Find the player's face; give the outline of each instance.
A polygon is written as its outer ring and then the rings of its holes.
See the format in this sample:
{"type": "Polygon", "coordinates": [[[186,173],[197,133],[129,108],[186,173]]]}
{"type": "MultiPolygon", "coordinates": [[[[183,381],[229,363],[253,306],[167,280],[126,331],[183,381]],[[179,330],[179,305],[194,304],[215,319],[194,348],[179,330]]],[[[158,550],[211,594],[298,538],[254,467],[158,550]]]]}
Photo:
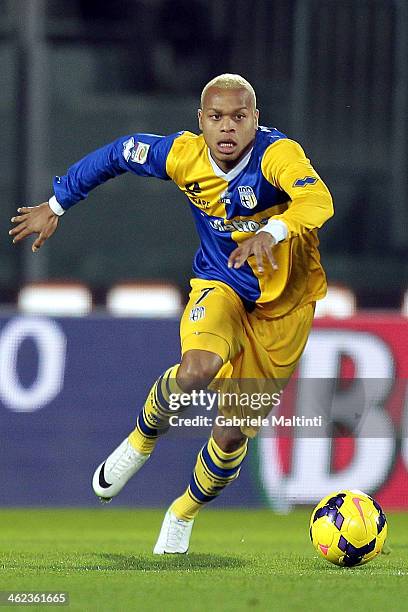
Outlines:
{"type": "Polygon", "coordinates": [[[242,159],[252,146],[258,124],[258,112],[254,107],[253,100],[249,92],[245,89],[228,90],[212,87],[207,90],[203,102],[203,108],[198,111],[199,126],[203,133],[206,142],[216,163],[224,172],[228,172],[242,159]]]}

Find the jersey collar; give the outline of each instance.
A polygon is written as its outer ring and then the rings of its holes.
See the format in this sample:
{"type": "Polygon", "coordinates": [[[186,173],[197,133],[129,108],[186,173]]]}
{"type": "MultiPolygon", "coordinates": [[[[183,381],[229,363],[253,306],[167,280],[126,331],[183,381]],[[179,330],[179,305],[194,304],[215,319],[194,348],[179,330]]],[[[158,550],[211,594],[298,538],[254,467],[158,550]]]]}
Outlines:
{"type": "Polygon", "coordinates": [[[228,172],[226,173],[222,171],[213,159],[210,150],[207,146],[208,155],[211,165],[215,175],[223,179],[228,182],[232,181],[247,165],[250,159],[253,149],[252,147],[246,155],[242,158],[240,162],[228,172]]]}

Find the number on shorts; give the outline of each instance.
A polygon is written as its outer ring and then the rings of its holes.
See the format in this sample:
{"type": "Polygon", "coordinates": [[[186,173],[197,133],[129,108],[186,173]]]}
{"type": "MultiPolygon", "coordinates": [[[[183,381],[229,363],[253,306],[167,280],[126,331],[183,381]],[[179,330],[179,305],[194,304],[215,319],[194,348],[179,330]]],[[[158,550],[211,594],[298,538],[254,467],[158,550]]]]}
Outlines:
{"type": "Polygon", "coordinates": [[[201,294],[202,294],[195,303],[196,304],[198,304],[204,300],[208,295],[211,291],[215,289],[215,287],[209,287],[201,290],[201,294]]]}

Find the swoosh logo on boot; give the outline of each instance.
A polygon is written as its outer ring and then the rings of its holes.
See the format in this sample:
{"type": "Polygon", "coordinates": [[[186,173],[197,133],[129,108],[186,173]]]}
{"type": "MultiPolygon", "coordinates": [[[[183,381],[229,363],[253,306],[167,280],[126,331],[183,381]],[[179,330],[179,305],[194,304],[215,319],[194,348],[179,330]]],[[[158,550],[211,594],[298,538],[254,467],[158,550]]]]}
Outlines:
{"type": "Polygon", "coordinates": [[[104,469],[105,471],[105,463],[107,462],[104,462],[99,473],[99,485],[103,488],[107,488],[111,486],[112,484],[113,483],[108,483],[105,478],[104,469]]]}

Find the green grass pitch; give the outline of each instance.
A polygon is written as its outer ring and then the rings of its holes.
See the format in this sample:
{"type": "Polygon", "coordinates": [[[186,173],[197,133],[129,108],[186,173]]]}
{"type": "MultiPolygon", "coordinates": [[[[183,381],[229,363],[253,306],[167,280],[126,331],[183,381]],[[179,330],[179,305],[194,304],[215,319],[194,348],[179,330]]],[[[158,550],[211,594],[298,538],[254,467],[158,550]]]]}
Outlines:
{"type": "MultiPolygon", "coordinates": [[[[159,557],[151,554],[164,512],[156,510],[137,510],[103,507],[96,509],[0,509],[0,591],[68,591],[71,605],[59,609],[86,611],[178,611],[226,611],[257,610],[264,611],[321,610],[333,612],[349,610],[391,611],[408,610],[408,513],[388,514],[390,554],[380,556],[365,566],[350,569],[336,567],[319,558],[310,543],[308,532],[309,511],[299,510],[284,516],[265,510],[254,511],[204,510],[196,521],[189,555],[159,557]]],[[[54,605],[29,607],[33,610],[58,609],[54,605]]],[[[18,609],[14,606],[3,609],[18,609]]]]}

